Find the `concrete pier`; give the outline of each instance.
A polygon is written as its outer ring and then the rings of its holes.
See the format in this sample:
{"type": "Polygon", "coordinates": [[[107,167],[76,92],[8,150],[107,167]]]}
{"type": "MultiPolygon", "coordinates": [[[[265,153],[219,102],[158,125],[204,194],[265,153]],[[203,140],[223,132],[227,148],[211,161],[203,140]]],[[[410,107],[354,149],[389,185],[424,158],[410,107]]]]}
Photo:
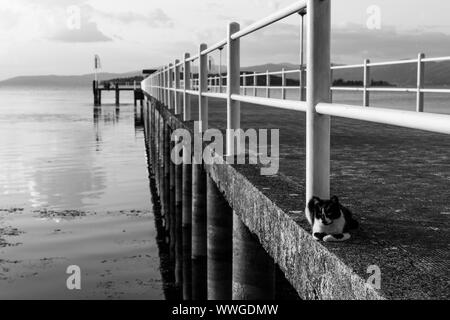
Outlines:
{"type": "Polygon", "coordinates": [[[207,264],[208,286],[208,300],[231,300],[232,296],[232,269],[233,247],[233,212],[226,200],[218,189],[215,183],[208,174],[207,181],[207,264]]]}
{"type": "MultiPolygon", "coordinates": [[[[254,298],[260,295],[261,288],[253,289],[250,281],[254,277],[250,268],[258,263],[249,264],[238,256],[252,257],[252,252],[262,252],[272,258],[301,299],[368,299],[400,299],[418,297],[425,298],[446,296],[445,286],[439,273],[430,274],[416,267],[408,253],[393,249],[389,242],[373,243],[375,236],[371,231],[358,232],[352,241],[345,243],[345,250],[340,246],[319,243],[312,238],[310,227],[303,213],[297,211],[305,206],[304,197],[298,195],[305,191],[297,183],[278,176],[261,177],[259,168],[252,166],[216,165],[207,165],[204,169],[239,218],[234,217],[238,224],[234,229],[242,228],[247,232],[235,231],[234,252],[233,298],[241,297],[254,298]],[[367,268],[377,262],[383,269],[383,290],[377,290],[367,285],[367,268]],[[404,278],[395,277],[399,271],[410,276],[404,278]],[[241,241],[243,237],[253,239],[253,250],[251,241],[241,241]],[[417,283],[410,289],[411,283],[417,283]]],[[[203,222],[200,208],[205,206],[205,178],[199,178],[199,170],[192,173],[193,180],[192,207],[197,213],[192,212],[193,217],[192,258],[192,299],[207,299],[206,277],[208,270],[206,259],[207,255],[205,241],[206,237],[205,214],[203,208],[203,222]],[[204,181],[199,186],[195,181],[204,181]]],[[[182,121],[153,98],[152,104],[156,114],[155,127],[162,126],[157,117],[174,127],[183,128],[193,132],[191,123],[182,121]]],[[[273,297],[273,281],[266,286],[271,297],[262,297],[269,299],[273,297]]],[[[183,284],[190,280],[185,275],[189,270],[184,268],[183,284]]],[[[385,129],[382,136],[387,138],[392,131],[385,129]]],[[[265,272],[272,274],[270,262],[265,272]]],[[[183,239],[189,239],[189,233],[183,233],[183,239]]],[[[183,256],[183,266],[190,261],[183,256]]],[[[367,126],[360,124],[362,133],[367,126]]],[[[186,222],[182,231],[188,230],[186,222]]],[[[187,252],[183,243],[183,255],[187,252]]],[[[387,228],[384,224],[380,228],[387,228]]],[[[154,139],[155,143],[160,139],[154,139]]],[[[172,270],[173,280],[175,276],[172,270]]]]}
{"type": "MultiPolygon", "coordinates": [[[[160,69],[141,83],[146,95],[159,97],[154,102],[162,117],[172,130],[182,128],[190,131],[191,137],[211,127],[226,133],[226,156],[238,155],[234,129],[246,128],[262,129],[266,127],[282,129],[283,135],[272,132],[271,173],[266,171],[268,163],[241,165],[213,163],[209,165],[197,164],[192,167],[192,234],[183,235],[183,245],[192,235],[192,300],[230,296],[229,282],[222,278],[230,279],[229,269],[231,260],[231,298],[236,299],[271,300],[283,281],[275,281],[275,265],[303,300],[372,300],[449,299],[447,258],[448,254],[448,203],[437,190],[448,189],[446,174],[449,143],[441,134],[450,135],[450,117],[443,114],[423,113],[423,97],[428,92],[450,92],[441,88],[424,88],[425,63],[448,61],[449,57],[427,59],[421,54],[418,59],[371,63],[365,58],[363,65],[332,66],[331,57],[331,0],[308,0],[295,3],[241,30],[238,23],[229,23],[225,39],[208,48],[205,44],[199,46],[198,55],[184,61],[184,86],[178,78],[181,65],[176,62],[160,69]],[[300,100],[267,99],[279,80],[278,71],[254,74],[254,96],[259,92],[266,76],[265,98],[241,95],[241,39],[297,13],[301,15],[300,46],[300,70],[281,71],[282,99],[287,95],[287,90],[300,90],[300,100]],[[339,91],[350,89],[333,87],[333,70],[364,69],[363,87],[349,88],[364,94],[363,105],[370,106],[370,91],[391,92],[392,88],[373,88],[370,75],[372,67],[406,64],[417,64],[417,88],[397,88],[393,91],[416,92],[416,112],[381,108],[364,108],[343,104],[331,104],[330,90],[339,91]],[[315,196],[328,200],[332,194],[337,194],[361,225],[345,243],[318,242],[313,237],[308,202],[315,196]],[[226,48],[226,78],[224,94],[214,94],[213,82],[211,57],[226,48]],[[197,120],[199,125],[194,130],[180,118],[177,94],[183,92],[185,113],[192,98],[198,105],[198,109],[183,120],[197,120]],[[229,221],[223,222],[232,209],[232,259],[226,249],[230,244],[229,221]],[[298,86],[294,84],[291,73],[300,80],[298,86]],[[241,127],[241,103],[245,120],[241,127]],[[197,65],[191,73],[190,64],[195,61],[197,65]],[[304,61],[304,43],[308,52],[304,61]],[[207,225],[213,232],[207,237],[207,225]]],[[[258,138],[260,146],[257,151],[264,159],[264,141],[258,138]]],[[[186,213],[182,226],[188,226],[190,213],[186,213]]],[[[177,170],[170,169],[170,181],[177,170]]],[[[176,191],[170,202],[176,204],[176,191]]],[[[172,234],[171,243],[178,241],[172,234]]],[[[218,70],[222,77],[222,62],[218,70]]],[[[189,261],[183,256],[183,266],[189,261]]]]}
{"type": "Polygon", "coordinates": [[[193,174],[192,203],[192,286],[193,290],[192,295],[193,300],[207,300],[207,224],[206,201],[206,174],[202,164],[194,164],[192,167],[193,174]]]}

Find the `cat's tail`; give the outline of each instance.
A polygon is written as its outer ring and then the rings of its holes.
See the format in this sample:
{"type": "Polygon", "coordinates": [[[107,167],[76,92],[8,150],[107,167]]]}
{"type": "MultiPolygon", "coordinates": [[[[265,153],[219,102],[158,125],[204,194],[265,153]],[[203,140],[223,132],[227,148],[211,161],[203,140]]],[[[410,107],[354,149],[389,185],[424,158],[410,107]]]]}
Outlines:
{"type": "Polygon", "coordinates": [[[342,206],[341,209],[344,215],[346,222],[346,230],[354,230],[359,228],[359,224],[357,220],[354,219],[351,211],[346,208],[342,206]]]}
{"type": "Polygon", "coordinates": [[[352,218],[346,221],[347,222],[347,226],[349,230],[355,230],[359,228],[359,222],[356,220],[352,218]]]}

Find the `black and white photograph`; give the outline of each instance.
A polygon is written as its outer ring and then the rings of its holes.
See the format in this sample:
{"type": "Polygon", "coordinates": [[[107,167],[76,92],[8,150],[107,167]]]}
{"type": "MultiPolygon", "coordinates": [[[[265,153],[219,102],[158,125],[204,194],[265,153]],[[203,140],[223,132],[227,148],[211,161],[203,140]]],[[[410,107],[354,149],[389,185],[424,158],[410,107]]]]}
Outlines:
{"type": "Polygon", "coordinates": [[[219,319],[226,316],[283,319],[311,301],[447,301],[450,297],[450,2],[442,0],[253,0],[36,0],[0,0],[0,301],[136,301],[159,302],[160,319],[219,319]]]}

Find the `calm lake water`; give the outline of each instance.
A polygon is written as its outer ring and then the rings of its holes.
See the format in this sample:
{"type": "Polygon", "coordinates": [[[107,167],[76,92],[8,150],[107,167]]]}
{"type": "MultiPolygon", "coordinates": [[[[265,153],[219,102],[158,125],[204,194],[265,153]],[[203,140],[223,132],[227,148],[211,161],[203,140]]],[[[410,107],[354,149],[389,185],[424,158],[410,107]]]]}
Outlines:
{"type": "MultiPolygon", "coordinates": [[[[370,106],[380,108],[405,110],[408,111],[416,111],[416,94],[412,93],[380,92],[370,92],[370,106]]],[[[440,93],[424,94],[424,111],[432,113],[450,114],[450,94],[440,93]]],[[[363,92],[351,92],[337,91],[333,93],[333,102],[360,106],[363,104],[363,92]]],[[[286,93],[288,99],[295,100],[299,99],[299,90],[295,89],[288,89],[286,93]]],[[[269,91],[272,98],[281,98],[281,90],[277,89],[273,89],[269,91]]],[[[267,94],[265,89],[257,89],[257,95],[263,97],[267,94]]],[[[252,95],[254,90],[248,89],[247,94],[252,95]]]]}
{"type": "MultiPolygon", "coordinates": [[[[93,108],[91,88],[66,89],[32,88],[0,88],[0,299],[32,298],[49,299],[166,299],[167,285],[162,282],[161,253],[158,246],[144,139],[144,130],[140,121],[136,121],[135,110],[130,103],[117,108],[113,105],[113,93],[103,95],[103,107],[93,108]],[[80,266],[82,273],[82,291],[69,291],[66,286],[66,268],[72,265],[80,266]]],[[[373,106],[382,107],[394,106],[406,110],[414,110],[415,95],[373,93],[371,100],[373,106]]],[[[425,111],[450,114],[449,95],[426,95],[425,111]]],[[[362,94],[338,93],[334,95],[334,102],[361,104],[362,94]]],[[[121,94],[121,102],[132,102],[131,94],[121,94]]],[[[289,97],[295,99],[298,93],[290,90],[289,97]]],[[[278,97],[279,93],[274,90],[271,97],[278,97]]]]}
{"type": "MultiPolygon", "coordinates": [[[[102,299],[107,298],[164,299],[151,195],[149,184],[143,126],[135,123],[135,114],[133,105],[122,105],[118,110],[113,104],[113,94],[106,94],[103,107],[94,109],[92,105],[92,94],[89,88],[69,89],[29,88],[0,88],[0,299],[26,298],[61,299],[85,298],[102,299]],[[66,286],[66,268],[71,265],[80,266],[82,273],[82,291],[69,291],[66,286]]],[[[131,95],[122,94],[122,102],[132,102],[131,95]]]]}

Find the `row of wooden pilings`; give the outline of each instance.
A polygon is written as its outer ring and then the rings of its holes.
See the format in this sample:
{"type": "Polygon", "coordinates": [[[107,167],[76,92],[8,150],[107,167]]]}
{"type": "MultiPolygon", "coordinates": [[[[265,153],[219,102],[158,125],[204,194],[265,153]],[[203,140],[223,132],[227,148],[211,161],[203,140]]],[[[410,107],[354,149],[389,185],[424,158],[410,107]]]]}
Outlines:
{"type": "MultiPolygon", "coordinates": [[[[100,88],[99,83],[100,82],[94,80],[93,83],[93,88],[94,106],[101,106],[102,104],[102,91],[114,91],[115,93],[115,104],[116,106],[120,106],[120,91],[123,90],[129,90],[127,89],[121,89],[119,85],[119,83],[115,83],[113,88],[100,88]]],[[[133,91],[133,94],[134,106],[137,106],[137,101],[140,101],[141,106],[143,103],[144,97],[143,92],[141,88],[137,88],[135,83],[133,91]]]]}
{"type": "MultiPolygon", "coordinates": [[[[170,257],[174,264],[175,281],[179,300],[271,300],[275,298],[276,269],[273,260],[265,251],[255,236],[251,234],[238,215],[233,210],[216,184],[206,171],[203,164],[189,164],[175,165],[171,160],[171,151],[175,143],[171,138],[173,132],[177,129],[176,116],[158,101],[152,98],[147,98],[143,111],[144,122],[150,145],[149,151],[164,221],[170,244],[170,257]]],[[[184,160],[194,155],[183,154],[184,160]]]]}

